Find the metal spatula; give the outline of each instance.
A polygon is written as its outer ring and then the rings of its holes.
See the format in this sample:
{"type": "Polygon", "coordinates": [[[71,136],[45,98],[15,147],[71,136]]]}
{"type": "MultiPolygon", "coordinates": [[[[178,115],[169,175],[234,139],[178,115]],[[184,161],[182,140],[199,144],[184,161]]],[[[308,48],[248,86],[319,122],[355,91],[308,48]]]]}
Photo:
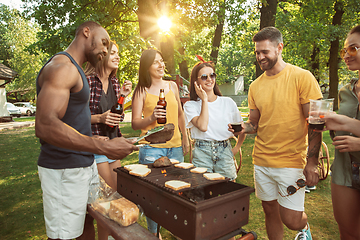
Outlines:
{"type": "Polygon", "coordinates": [[[140,137],[139,137],[135,143],[136,143],[141,140],[150,135],[163,130],[164,128],[164,126],[158,126],[150,130],[148,130],[148,131],[144,136],[140,137]]]}

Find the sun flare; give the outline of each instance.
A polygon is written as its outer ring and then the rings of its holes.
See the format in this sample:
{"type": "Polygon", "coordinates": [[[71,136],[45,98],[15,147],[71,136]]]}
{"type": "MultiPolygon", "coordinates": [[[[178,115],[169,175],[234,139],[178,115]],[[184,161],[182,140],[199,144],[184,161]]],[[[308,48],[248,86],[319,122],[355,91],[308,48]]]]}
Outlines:
{"type": "Polygon", "coordinates": [[[165,32],[170,30],[172,24],[171,20],[167,17],[165,16],[163,16],[159,18],[158,21],[158,26],[159,26],[161,30],[165,32]]]}

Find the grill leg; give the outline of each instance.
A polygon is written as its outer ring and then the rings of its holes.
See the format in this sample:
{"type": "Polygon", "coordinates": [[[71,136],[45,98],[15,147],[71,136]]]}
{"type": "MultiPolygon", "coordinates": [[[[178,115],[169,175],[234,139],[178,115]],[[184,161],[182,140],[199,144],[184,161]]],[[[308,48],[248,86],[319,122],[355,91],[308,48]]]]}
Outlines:
{"type": "Polygon", "coordinates": [[[253,231],[249,232],[246,231],[242,229],[241,230],[242,237],[235,239],[238,240],[256,240],[257,238],[257,234],[254,232],[253,231]]]}
{"type": "Polygon", "coordinates": [[[160,224],[157,224],[157,236],[156,234],[157,238],[159,238],[160,232],[160,224]]]}

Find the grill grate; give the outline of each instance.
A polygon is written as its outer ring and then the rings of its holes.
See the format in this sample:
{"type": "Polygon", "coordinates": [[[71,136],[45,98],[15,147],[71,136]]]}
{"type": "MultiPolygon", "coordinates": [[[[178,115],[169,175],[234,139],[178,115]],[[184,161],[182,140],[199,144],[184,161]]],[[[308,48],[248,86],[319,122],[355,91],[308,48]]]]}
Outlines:
{"type": "Polygon", "coordinates": [[[201,174],[191,173],[189,169],[182,169],[171,166],[163,168],[153,168],[149,165],[152,171],[147,177],[138,177],[129,174],[127,170],[122,167],[115,170],[118,176],[118,192],[125,197],[135,203],[140,205],[146,215],[177,236],[183,239],[192,240],[207,240],[218,239],[240,228],[248,223],[249,207],[249,196],[255,190],[247,186],[227,181],[230,179],[212,181],[205,179],[201,174]],[[181,180],[191,183],[191,188],[175,191],[165,187],[165,182],[171,180],[181,180]],[[161,170],[167,170],[163,174],[161,170]]]}

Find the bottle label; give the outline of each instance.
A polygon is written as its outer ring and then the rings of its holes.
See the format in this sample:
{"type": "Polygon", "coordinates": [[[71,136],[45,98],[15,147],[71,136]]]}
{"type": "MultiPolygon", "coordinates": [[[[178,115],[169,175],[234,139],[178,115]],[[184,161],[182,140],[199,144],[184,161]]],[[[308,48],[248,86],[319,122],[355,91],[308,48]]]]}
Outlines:
{"type": "Polygon", "coordinates": [[[125,96],[124,98],[124,95],[121,95],[118,101],[119,104],[123,104],[124,100],[125,96]]]}

